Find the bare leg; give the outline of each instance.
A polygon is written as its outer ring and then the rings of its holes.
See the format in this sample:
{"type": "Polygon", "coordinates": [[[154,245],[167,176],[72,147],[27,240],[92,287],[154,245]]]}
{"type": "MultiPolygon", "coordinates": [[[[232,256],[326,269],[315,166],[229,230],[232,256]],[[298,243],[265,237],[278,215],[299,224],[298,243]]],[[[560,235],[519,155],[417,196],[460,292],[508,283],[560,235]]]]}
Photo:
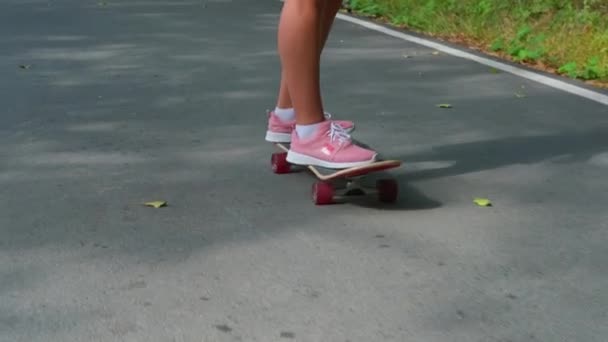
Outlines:
{"type": "Polygon", "coordinates": [[[324,120],[322,102],[320,90],[320,62],[319,47],[321,43],[321,16],[324,0],[289,0],[285,2],[279,25],[278,46],[284,78],[296,113],[296,122],[301,125],[314,124],[324,120]]]}
{"type": "MultiPolygon", "coordinates": [[[[323,1],[321,13],[320,32],[321,38],[319,42],[318,54],[320,56],[327,40],[336,15],[341,6],[342,0],[321,0],[323,1]]],[[[289,91],[288,89],[284,71],[282,70],[280,86],[277,103],[277,107],[282,108],[292,108],[293,106],[289,91]]],[[[295,2],[300,0],[291,0],[295,2]]]]}
{"type": "Polygon", "coordinates": [[[325,0],[322,14],[321,29],[321,42],[319,48],[319,54],[320,56],[328,38],[330,32],[336,15],[340,8],[343,0],[325,0]]]}

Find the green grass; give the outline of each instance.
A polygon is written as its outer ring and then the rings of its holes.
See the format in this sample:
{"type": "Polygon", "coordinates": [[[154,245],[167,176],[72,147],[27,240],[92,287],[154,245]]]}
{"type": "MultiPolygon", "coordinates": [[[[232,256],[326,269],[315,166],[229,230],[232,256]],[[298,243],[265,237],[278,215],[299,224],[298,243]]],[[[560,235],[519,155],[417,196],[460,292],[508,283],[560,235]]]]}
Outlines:
{"type": "Polygon", "coordinates": [[[384,18],[394,25],[433,35],[467,43],[512,59],[519,62],[535,65],[575,78],[608,82],[608,0],[355,0],[350,0],[350,6],[355,12],[366,15],[384,18]]]}

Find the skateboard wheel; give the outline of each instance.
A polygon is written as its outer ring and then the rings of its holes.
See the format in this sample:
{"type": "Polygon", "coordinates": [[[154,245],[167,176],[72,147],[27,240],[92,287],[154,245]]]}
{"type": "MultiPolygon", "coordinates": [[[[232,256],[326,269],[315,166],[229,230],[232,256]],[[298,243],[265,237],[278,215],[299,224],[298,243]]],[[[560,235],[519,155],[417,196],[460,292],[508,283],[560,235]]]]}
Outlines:
{"type": "Polygon", "coordinates": [[[273,153],[272,155],[271,162],[272,168],[274,173],[280,174],[289,173],[291,168],[289,162],[287,162],[286,157],[287,157],[287,153],[283,152],[281,153],[273,153]]]}
{"type": "Polygon", "coordinates": [[[397,182],[393,179],[379,179],[376,184],[376,188],[378,192],[378,197],[379,201],[387,203],[392,203],[396,201],[398,196],[398,186],[397,182]]]}
{"type": "Polygon", "coordinates": [[[315,182],[312,188],[312,193],[313,201],[316,205],[320,205],[333,204],[334,190],[333,186],[329,183],[323,182],[315,182]]]}

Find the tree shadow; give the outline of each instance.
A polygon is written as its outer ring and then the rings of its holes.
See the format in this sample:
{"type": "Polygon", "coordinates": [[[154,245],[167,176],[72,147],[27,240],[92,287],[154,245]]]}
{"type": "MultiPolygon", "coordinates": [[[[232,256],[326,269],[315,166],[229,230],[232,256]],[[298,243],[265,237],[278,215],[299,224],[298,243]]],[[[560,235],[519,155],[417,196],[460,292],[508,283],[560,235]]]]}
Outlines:
{"type": "Polygon", "coordinates": [[[431,152],[425,152],[413,154],[405,154],[399,157],[407,163],[428,162],[449,162],[449,166],[425,170],[409,171],[407,178],[413,180],[421,180],[459,175],[473,172],[489,170],[511,165],[526,164],[531,164],[548,161],[555,163],[567,163],[586,162],[599,153],[607,152],[608,146],[608,127],[596,127],[596,128],[542,135],[518,136],[455,144],[444,145],[432,148],[431,152]]]}

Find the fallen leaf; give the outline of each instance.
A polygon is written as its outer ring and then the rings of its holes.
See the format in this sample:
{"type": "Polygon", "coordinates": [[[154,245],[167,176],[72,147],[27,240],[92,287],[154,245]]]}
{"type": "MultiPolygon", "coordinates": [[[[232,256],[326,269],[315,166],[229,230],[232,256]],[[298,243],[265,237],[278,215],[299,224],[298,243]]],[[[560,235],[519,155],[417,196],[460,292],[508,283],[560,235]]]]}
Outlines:
{"type": "Polygon", "coordinates": [[[491,73],[496,74],[500,73],[500,70],[499,70],[495,68],[491,68],[490,71],[491,73]]]}
{"type": "Polygon", "coordinates": [[[474,203],[478,205],[483,207],[487,207],[492,206],[492,204],[490,200],[485,198],[475,198],[474,201],[474,203]]]}
{"type": "Polygon", "coordinates": [[[412,58],[412,56],[405,54],[402,56],[407,59],[410,58],[412,58]]]}
{"type": "Polygon", "coordinates": [[[31,65],[27,64],[28,65],[24,64],[22,64],[18,66],[20,67],[18,68],[25,69],[30,69],[31,67],[31,65]]]}
{"type": "Polygon", "coordinates": [[[439,55],[441,53],[439,51],[435,51],[431,54],[435,55],[439,55]]]}
{"type": "Polygon", "coordinates": [[[163,207],[167,205],[167,202],[163,201],[152,201],[150,202],[146,202],[145,205],[151,207],[158,208],[163,207]]]}
{"type": "Polygon", "coordinates": [[[452,105],[450,104],[440,104],[438,105],[437,106],[437,107],[442,108],[452,108],[452,105]]]}
{"type": "Polygon", "coordinates": [[[517,92],[514,93],[516,97],[521,98],[525,98],[526,96],[526,94],[522,92],[517,91],[517,92]]]}

